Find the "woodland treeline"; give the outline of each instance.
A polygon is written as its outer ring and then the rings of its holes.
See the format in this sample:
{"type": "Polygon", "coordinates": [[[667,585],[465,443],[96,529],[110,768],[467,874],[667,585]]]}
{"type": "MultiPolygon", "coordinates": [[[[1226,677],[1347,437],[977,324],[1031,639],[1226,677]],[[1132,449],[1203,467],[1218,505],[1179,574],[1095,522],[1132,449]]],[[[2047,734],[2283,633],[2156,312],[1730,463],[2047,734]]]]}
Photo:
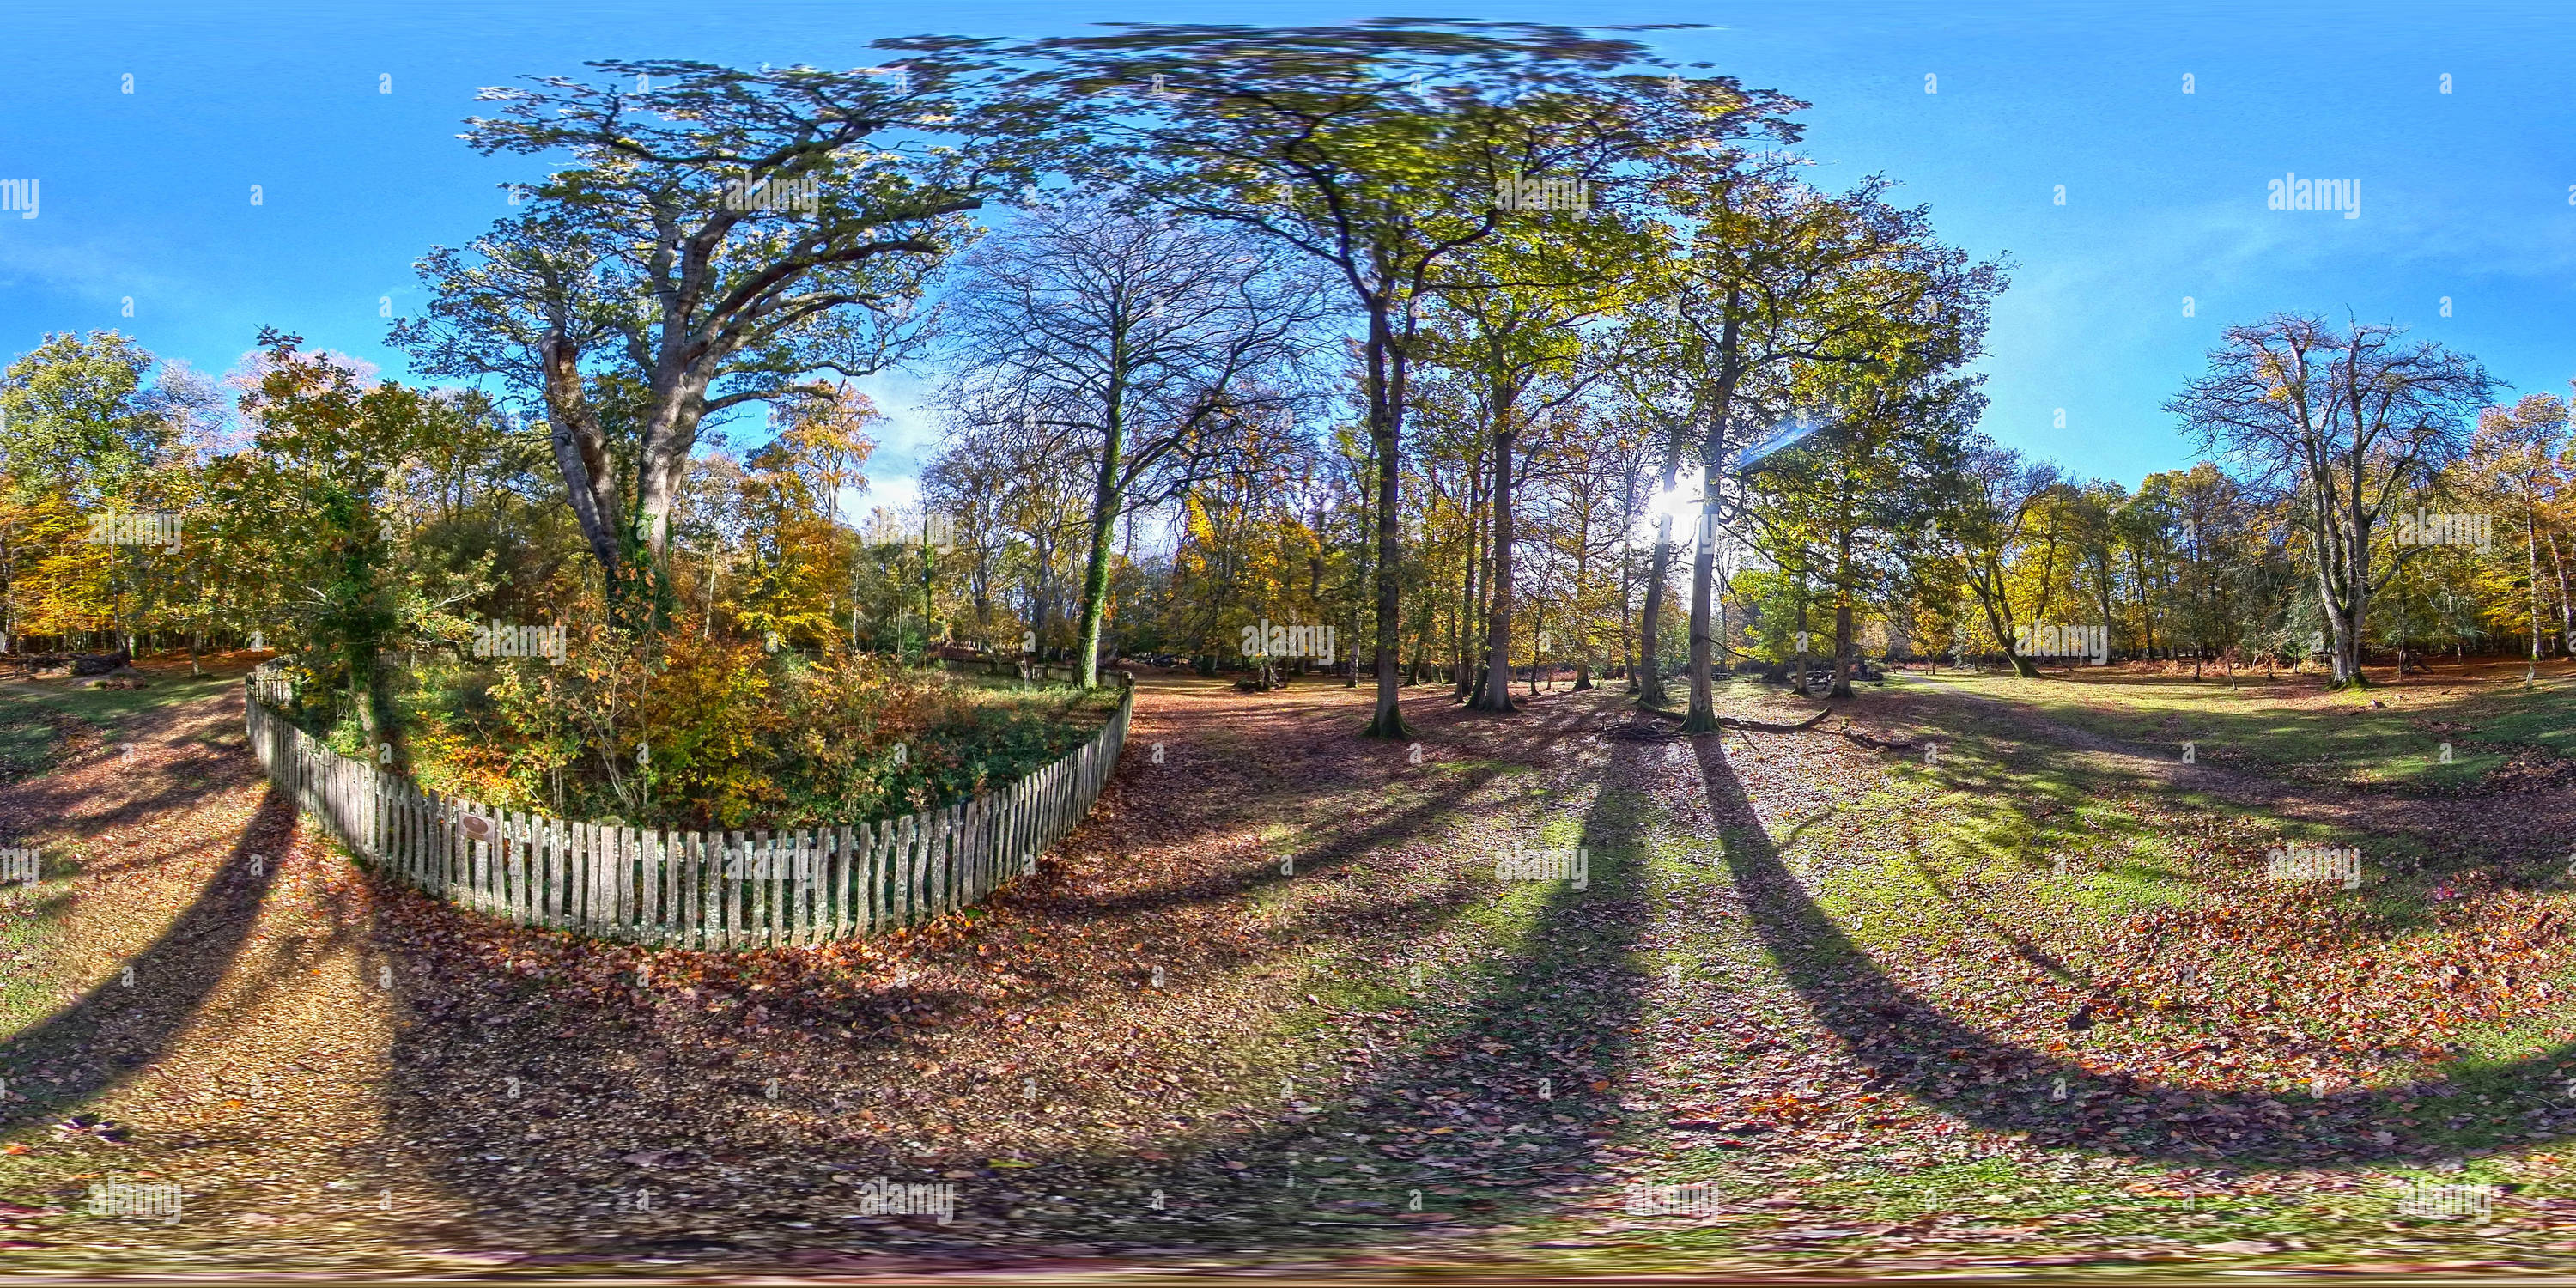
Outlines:
{"type": "Polygon", "coordinates": [[[419,378],[398,383],[278,330],[220,379],[189,372],[114,332],[52,335],[0,377],[0,623],[11,649],[281,647],[372,733],[399,662],[471,658],[477,627],[570,624],[573,650],[660,674],[684,653],[708,703],[778,659],[1036,649],[1095,675],[1101,657],[1167,654],[1241,667],[1246,626],[1333,627],[1343,677],[1377,686],[1374,734],[1401,734],[1397,690],[1436,681],[1481,708],[1508,708],[1513,667],[1615,677],[1711,726],[1713,676],[1740,663],[1818,657],[1842,693],[1860,656],[1990,658],[2032,673],[2031,629],[2101,625],[2115,654],[2249,663],[2321,657],[2339,682],[2394,649],[2546,655],[2576,646],[2566,402],[2546,393],[2511,401],[2474,359],[2383,326],[2289,311],[2230,327],[2165,408],[2204,462],[2125,485],[2023,458],[1985,435],[1976,360],[2010,265],[1949,246],[1885,178],[1830,192],[1805,178],[1794,99],[1574,29],[1400,21],[1311,29],[1147,27],[1013,44],[932,38],[880,42],[882,65],[841,71],[625,61],[491,91],[464,138],[545,169],[492,228],[418,260],[430,305],[391,331],[419,378]],[[851,382],[898,369],[928,380],[940,435],[913,506],[885,508],[866,489],[883,415],[851,382]],[[121,516],[179,516],[175,541],[121,516]]]}

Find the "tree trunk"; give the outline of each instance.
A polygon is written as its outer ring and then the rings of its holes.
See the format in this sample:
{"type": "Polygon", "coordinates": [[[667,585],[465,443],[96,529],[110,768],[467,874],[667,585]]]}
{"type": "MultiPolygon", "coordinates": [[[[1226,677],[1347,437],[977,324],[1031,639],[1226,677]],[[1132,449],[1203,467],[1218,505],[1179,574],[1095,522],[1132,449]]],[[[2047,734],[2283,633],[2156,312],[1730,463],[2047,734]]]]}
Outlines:
{"type": "Polygon", "coordinates": [[[1483,621],[1487,530],[1485,526],[1483,501],[1485,485],[1483,447],[1481,441],[1466,482],[1464,514],[1468,535],[1459,611],[1453,623],[1453,656],[1456,663],[1451,700],[1472,705],[1474,701],[1472,675],[1478,668],[1471,662],[1476,650],[1474,636],[1478,622],[1483,621]]]}
{"type": "Polygon", "coordinates": [[[1853,696],[1850,684],[1854,646],[1852,615],[1848,599],[1836,605],[1836,648],[1833,677],[1828,693],[1829,698],[1846,699],[1853,696]]]}
{"type": "Polygon", "coordinates": [[[1494,408],[1491,552],[1490,559],[1487,663],[1489,672],[1500,677],[1500,682],[1487,684],[1476,708],[1500,714],[1516,710],[1509,693],[1512,581],[1512,459],[1515,436],[1508,405],[1494,408]]]}
{"type": "MultiPolygon", "coordinates": [[[[1672,554],[1672,516],[1667,508],[1656,515],[1656,530],[1639,629],[1639,660],[1634,688],[1643,707],[1661,707],[1669,700],[1661,676],[1659,655],[1660,621],[1672,554]]],[[[1668,497],[1676,485],[1683,438],[1683,422],[1677,420],[1668,431],[1659,497],[1668,497]]]]}
{"type": "Polygon", "coordinates": [[[1687,734],[1714,732],[1721,727],[1714,714],[1711,644],[1712,602],[1717,505],[1716,469],[1709,469],[1708,492],[1699,521],[1699,531],[1692,560],[1693,584],[1690,624],[1690,705],[1680,732],[1687,734]]]}
{"type": "Polygon", "coordinates": [[[578,369],[579,353],[561,335],[550,332],[539,345],[553,450],[581,530],[597,561],[613,577],[624,553],[615,528],[621,518],[606,432],[587,400],[578,369]]]}
{"type": "Polygon", "coordinates": [[[1828,694],[1830,698],[1847,699],[1853,696],[1850,685],[1851,655],[1855,646],[1851,605],[1852,525],[1846,512],[1839,527],[1835,581],[1836,608],[1835,619],[1836,641],[1834,671],[1828,694]]]}
{"type": "Polygon", "coordinates": [[[2526,684],[2536,682],[2537,663],[2540,657],[2542,595],[2537,573],[2536,501],[2530,479],[2526,477],[2526,493],[2527,576],[2530,588],[2531,622],[2531,647],[2526,673],[2526,684]]]}
{"type": "Polygon", "coordinates": [[[1098,655],[1106,608],[1111,550],[1119,504],[1118,473],[1122,454],[1123,415],[1114,386],[1104,419],[1104,437],[1095,482],[1078,641],[1078,686],[1086,691],[1098,687],[1098,655]]]}
{"type": "Polygon", "coordinates": [[[1721,728],[1714,714],[1712,602],[1714,597],[1715,550],[1722,511],[1722,483],[1733,392],[1742,373],[1739,365],[1741,289],[1730,293],[1729,308],[1720,339],[1720,352],[1724,355],[1709,408],[1709,425],[1702,453],[1703,491],[1698,548],[1694,556],[1690,649],[1691,703],[1681,731],[1686,734],[1714,732],[1721,728]]]}
{"type": "Polygon", "coordinates": [[[1397,663],[1400,598],[1399,569],[1401,556],[1399,514],[1401,463],[1399,454],[1405,356],[1391,341],[1382,297],[1371,318],[1367,360],[1370,370],[1370,431],[1378,455],[1375,662],[1376,693],[1373,716],[1363,734],[1391,740],[1409,740],[1413,733],[1401,718],[1397,663]]]}

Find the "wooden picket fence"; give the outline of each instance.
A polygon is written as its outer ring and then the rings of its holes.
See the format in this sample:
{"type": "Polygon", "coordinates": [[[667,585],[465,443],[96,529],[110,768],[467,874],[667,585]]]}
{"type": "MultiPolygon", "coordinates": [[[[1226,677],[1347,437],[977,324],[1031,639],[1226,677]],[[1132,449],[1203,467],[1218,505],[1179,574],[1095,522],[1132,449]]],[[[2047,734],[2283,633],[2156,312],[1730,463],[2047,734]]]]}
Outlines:
{"type": "Polygon", "coordinates": [[[1037,855],[1065,836],[1087,812],[1116,765],[1133,709],[1133,686],[1122,672],[1120,701],[1104,729],[1078,750],[1002,790],[940,809],[876,822],[778,832],[680,832],[602,825],[510,811],[436,793],[332,751],[273,709],[291,700],[292,684],[264,665],[247,680],[246,732],[270,779],[354,853],[450,903],[510,920],[603,938],[703,949],[736,949],[817,944],[892,930],[973,905],[1010,877],[1034,872],[1037,855]]]}

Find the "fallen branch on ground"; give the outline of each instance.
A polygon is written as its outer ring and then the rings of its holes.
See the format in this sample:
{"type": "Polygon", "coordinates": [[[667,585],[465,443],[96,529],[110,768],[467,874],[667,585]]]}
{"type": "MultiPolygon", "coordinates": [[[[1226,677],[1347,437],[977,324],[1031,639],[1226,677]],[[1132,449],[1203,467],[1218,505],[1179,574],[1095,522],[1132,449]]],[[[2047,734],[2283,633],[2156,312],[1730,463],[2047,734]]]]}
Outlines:
{"type": "Polygon", "coordinates": [[[1919,741],[1896,741],[1880,739],[1865,732],[1853,730],[1847,723],[1844,727],[1834,731],[1855,744],[1871,750],[1882,751],[1918,751],[1922,745],[1919,741]]]}
{"type": "MultiPolygon", "coordinates": [[[[1817,711],[1805,720],[1794,724],[1763,721],[1726,716],[1717,717],[1721,728],[1773,733],[1790,733],[1810,730],[1832,712],[1827,708],[1817,711]]],[[[1679,736],[1678,727],[1657,723],[1655,719],[1649,718],[1611,727],[1603,732],[1610,736],[1627,740],[1648,741],[1679,736]]],[[[1658,713],[1665,719],[1678,719],[1669,715],[1658,713]]]]}

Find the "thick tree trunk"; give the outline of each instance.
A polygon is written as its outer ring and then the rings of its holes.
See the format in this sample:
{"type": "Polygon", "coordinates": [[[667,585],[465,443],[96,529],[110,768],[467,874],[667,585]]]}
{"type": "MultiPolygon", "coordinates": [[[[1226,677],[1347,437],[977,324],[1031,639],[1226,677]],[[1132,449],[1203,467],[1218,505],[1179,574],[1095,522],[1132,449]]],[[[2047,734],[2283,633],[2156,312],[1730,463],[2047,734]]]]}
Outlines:
{"type": "MultiPolygon", "coordinates": [[[[1668,701],[1658,658],[1661,616],[1673,551],[1672,516],[1667,508],[1656,515],[1656,532],[1639,628],[1639,660],[1634,687],[1642,707],[1660,707],[1668,701]]],[[[1683,430],[1679,421],[1668,432],[1658,497],[1669,497],[1677,482],[1683,430]]]]}
{"type": "MultiPolygon", "coordinates": [[[[2013,642],[2013,626],[2010,618],[2008,605],[1999,605],[1978,578],[1972,577],[1971,588],[1986,616],[2013,673],[2019,678],[2039,678],[2038,668],[2028,659],[2019,654],[2013,642]]],[[[1994,597],[2003,594],[1998,577],[1994,597]]]]}
{"type": "Polygon", "coordinates": [[[1509,690],[1512,592],[1512,460],[1515,435],[1510,423],[1511,408],[1497,405],[1492,440],[1493,465],[1491,549],[1489,587],[1487,669],[1502,682],[1486,684],[1476,709],[1503,714],[1515,710],[1509,690]]]}
{"type": "Polygon", "coordinates": [[[1714,712],[1713,697],[1711,607],[1714,587],[1715,537],[1718,524],[1716,471],[1711,468],[1692,561],[1693,575],[1689,660],[1690,704],[1680,731],[1686,734],[1713,732],[1721,727],[1714,712]]]}
{"type": "Polygon", "coordinates": [[[541,344],[540,353],[554,454],[579,525],[599,564],[614,577],[623,552],[615,530],[620,518],[617,491],[605,430],[587,400],[578,369],[579,353],[558,334],[549,334],[541,344]]]}
{"type": "Polygon", "coordinates": [[[1372,718],[1364,735],[1393,740],[1411,739],[1412,733],[1401,717],[1397,663],[1400,598],[1399,572],[1401,555],[1399,513],[1401,462],[1399,454],[1405,356],[1394,347],[1382,306],[1371,319],[1367,358],[1371,377],[1370,430],[1378,454],[1375,658],[1376,695],[1372,718]]]}
{"type": "Polygon", "coordinates": [[[1849,680],[1854,642],[1851,606],[1852,586],[1852,530],[1847,514],[1838,541],[1834,588],[1836,597],[1835,625],[1836,635],[1834,671],[1828,694],[1830,698],[1847,699],[1853,696],[1849,680]]]}
{"type": "Polygon", "coordinates": [[[1836,645],[1834,671],[1828,695],[1832,698],[1845,699],[1853,696],[1850,680],[1854,647],[1852,613],[1847,600],[1836,606],[1836,645]]]}
{"type": "Polygon", "coordinates": [[[1455,662],[1452,701],[1473,704],[1471,675],[1477,668],[1472,659],[1476,651],[1475,632],[1484,615],[1483,582],[1485,551],[1483,450],[1482,446],[1470,469],[1466,489],[1465,514],[1468,538],[1459,611],[1453,623],[1453,657],[1455,662]]]}

